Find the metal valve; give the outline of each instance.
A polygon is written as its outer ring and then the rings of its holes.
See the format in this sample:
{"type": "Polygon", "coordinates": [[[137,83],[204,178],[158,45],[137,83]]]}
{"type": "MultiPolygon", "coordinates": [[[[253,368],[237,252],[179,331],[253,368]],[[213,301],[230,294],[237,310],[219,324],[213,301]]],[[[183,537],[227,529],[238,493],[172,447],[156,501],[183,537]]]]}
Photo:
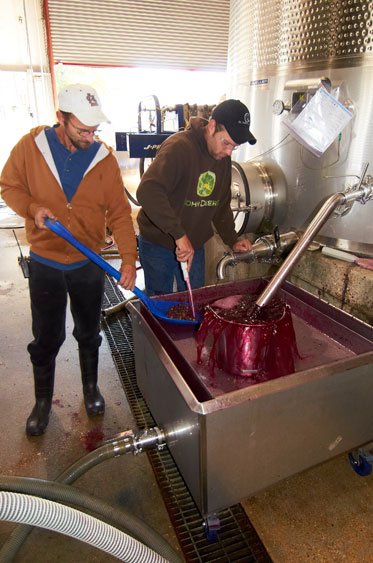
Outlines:
{"type": "Polygon", "coordinates": [[[362,169],[359,182],[352,186],[348,185],[344,192],[345,199],[344,202],[335,209],[333,215],[337,217],[341,217],[347,215],[351,210],[354,202],[357,201],[363,204],[373,198],[373,178],[369,175],[365,176],[370,163],[364,163],[362,169]]]}

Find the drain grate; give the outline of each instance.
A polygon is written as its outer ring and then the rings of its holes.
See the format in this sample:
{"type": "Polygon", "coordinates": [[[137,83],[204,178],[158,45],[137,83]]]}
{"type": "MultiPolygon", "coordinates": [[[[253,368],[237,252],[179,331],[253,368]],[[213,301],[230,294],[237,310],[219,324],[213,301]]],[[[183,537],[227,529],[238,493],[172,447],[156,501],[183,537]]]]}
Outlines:
{"type": "MultiPolygon", "coordinates": [[[[237,504],[218,513],[221,526],[219,533],[219,540],[215,542],[208,541],[205,534],[204,521],[168,449],[166,448],[160,452],[154,449],[147,453],[176,534],[187,562],[240,563],[268,563],[272,561],[241,505],[237,504]]],[[[137,385],[133,347],[131,318],[124,309],[121,313],[102,319],[102,326],[128,401],[139,430],[155,426],[156,424],[137,385]]],[[[109,307],[123,300],[121,292],[107,275],[103,307],[109,307]]]]}

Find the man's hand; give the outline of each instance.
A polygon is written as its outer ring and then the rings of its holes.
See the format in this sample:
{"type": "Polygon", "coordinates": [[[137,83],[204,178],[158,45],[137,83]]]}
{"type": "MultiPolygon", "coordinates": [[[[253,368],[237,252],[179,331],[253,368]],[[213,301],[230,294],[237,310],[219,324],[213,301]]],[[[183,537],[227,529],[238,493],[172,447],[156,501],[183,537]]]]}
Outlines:
{"type": "Polygon", "coordinates": [[[239,241],[238,241],[234,244],[232,248],[234,252],[241,252],[250,251],[252,248],[252,246],[249,240],[248,239],[244,239],[239,241]]]}
{"type": "Polygon", "coordinates": [[[127,290],[129,290],[133,291],[134,287],[135,287],[136,275],[136,267],[132,265],[122,265],[121,270],[120,268],[121,277],[118,283],[120,286],[127,290]]]}
{"type": "Polygon", "coordinates": [[[188,272],[191,266],[194,254],[194,249],[187,235],[184,236],[176,240],[176,248],[175,252],[177,260],[180,262],[188,262],[188,272]]]}
{"type": "Polygon", "coordinates": [[[51,220],[56,220],[57,218],[51,211],[50,209],[43,207],[39,207],[36,211],[34,219],[36,226],[40,229],[48,230],[48,228],[45,224],[45,219],[48,218],[53,219],[51,220]]]}

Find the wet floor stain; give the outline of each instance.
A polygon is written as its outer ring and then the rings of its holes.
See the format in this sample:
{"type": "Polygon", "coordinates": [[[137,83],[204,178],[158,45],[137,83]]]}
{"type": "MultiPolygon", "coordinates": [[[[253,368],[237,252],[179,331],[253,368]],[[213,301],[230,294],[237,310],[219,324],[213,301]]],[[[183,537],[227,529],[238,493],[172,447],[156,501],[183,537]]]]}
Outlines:
{"type": "Polygon", "coordinates": [[[80,440],[82,443],[84,448],[89,452],[95,450],[103,439],[104,437],[104,433],[100,427],[96,427],[91,430],[85,434],[81,436],[80,440]]]}
{"type": "Polygon", "coordinates": [[[64,405],[62,404],[60,399],[54,399],[52,402],[52,404],[59,407],[60,408],[64,408],[64,405]]]}

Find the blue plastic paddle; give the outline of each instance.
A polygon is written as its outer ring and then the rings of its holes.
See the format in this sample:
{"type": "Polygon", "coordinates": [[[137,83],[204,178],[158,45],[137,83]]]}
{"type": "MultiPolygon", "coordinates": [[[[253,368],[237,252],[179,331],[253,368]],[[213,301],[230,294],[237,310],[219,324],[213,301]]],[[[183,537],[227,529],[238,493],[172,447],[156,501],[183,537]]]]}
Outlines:
{"type": "MultiPolygon", "coordinates": [[[[44,222],[49,229],[66,240],[105,271],[119,281],[121,277],[120,272],[113,267],[100,256],[75,238],[70,231],[63,226],[58,220],[54,221],[48,218],[44,222]]],[[[197,312],[196,320],[189,320],[169,318],[167,315],[168,310],[174,305],[182,304],[190,307],[190,303],[186,303],[162,300],[154,300],[149,298],[145,293],[135,286],[133,292],[148,308],[155,316],[165,321],[177,324],[198,324],[202,321],[197,312]]]]}

